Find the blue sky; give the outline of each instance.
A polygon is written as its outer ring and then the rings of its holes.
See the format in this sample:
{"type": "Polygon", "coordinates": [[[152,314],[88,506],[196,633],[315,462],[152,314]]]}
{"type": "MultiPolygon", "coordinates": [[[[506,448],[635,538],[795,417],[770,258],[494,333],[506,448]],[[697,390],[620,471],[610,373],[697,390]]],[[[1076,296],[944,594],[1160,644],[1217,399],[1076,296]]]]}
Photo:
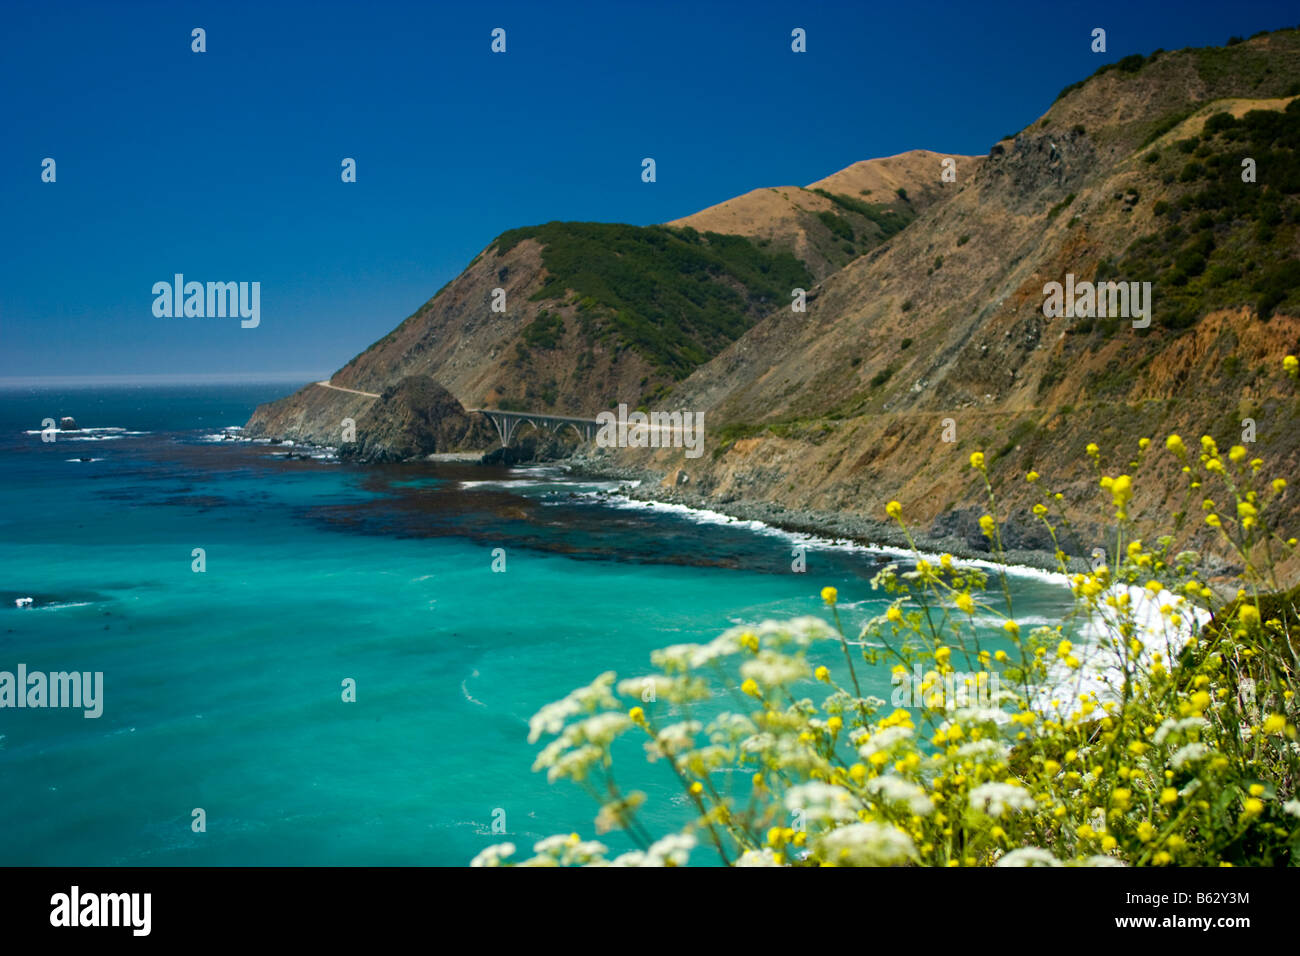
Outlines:
{"type": "Polygon", "coordinates": [[[0,378],[103,376],[253,377],[331,372],[409,315],[505,228],[560,219],[652,223],[670,220],[758,186],[809,183],[855,161],[916,148],[975,155],[1041,116],[1063,86],[1128,53],[1211,44],[1300,21],[1290,2],[900,3],[441,3],[30,3],[5,0],[0,18],[0,378]],[[237,319],[155,318],[151,287],[179,272],[196,281],[260,281],[261,323],[244,330],[237,319]],[[1091,29],[1108,29],[1107,54],[1089,51],[1091,29]],[[492,28],[507,29],[507,53],[490,53],[492,28]],[[807,30],[808,53],[790,52],[792,28],[807,30]],[[340,182],[342,158],[357,159],[358,182],[340,182]],[[190,52],[193,27],[207,30],[207,53],[190,52]],[[43,158],[57,160],[57,183],[40,182],[43,158]],[[642,183],[639,163],[656,159],[658,182],[642,183]]]}

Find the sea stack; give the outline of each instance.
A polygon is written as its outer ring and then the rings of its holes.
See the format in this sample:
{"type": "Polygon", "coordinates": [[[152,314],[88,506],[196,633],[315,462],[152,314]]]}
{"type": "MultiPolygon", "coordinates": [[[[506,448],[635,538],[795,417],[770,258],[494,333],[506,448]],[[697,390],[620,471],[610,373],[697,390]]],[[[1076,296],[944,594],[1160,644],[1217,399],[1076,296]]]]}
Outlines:
{"type": "Polygon", "coordinates": [[[74,418],[70,416],[63,416],[60,420],[59,429],[64,432],[80,430],[74,418]]]}

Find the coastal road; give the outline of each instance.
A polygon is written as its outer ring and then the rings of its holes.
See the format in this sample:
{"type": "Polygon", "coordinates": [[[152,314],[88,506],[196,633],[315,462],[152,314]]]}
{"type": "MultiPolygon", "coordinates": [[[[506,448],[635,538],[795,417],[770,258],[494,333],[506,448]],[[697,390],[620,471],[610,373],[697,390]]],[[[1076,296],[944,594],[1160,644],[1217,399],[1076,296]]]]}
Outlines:
{"type": "Polygon", "coordinates": [[[316,385],[332,389],[351,393],[373,398],[380,398],[379,394],[342,387],[334,386],[327,381],[317,381],[316,385]]]}

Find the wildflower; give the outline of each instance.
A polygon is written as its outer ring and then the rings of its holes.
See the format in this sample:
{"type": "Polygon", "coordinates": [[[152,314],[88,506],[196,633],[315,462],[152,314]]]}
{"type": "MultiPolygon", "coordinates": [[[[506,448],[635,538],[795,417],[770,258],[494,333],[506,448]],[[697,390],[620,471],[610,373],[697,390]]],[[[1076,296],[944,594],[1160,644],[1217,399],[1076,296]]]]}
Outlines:
{"type": "Polygon", "coordinates": [[[1032,847],[1025,847],[1011,851],[1000,858],[994,866],[1001,867],[1058,867],[1062,864],[1049,852],[1040,848],[1032,847]]]}
{"type": "Polygon", "coordinates": [[[1031,470],[1026,474],[1026,480],[1030,483],[1034,483],[1038,481],[1040,477],[1039,473],[1035,471],[1031,470]]]}
{"type": "Polygon", "coordinates": [[[886,618],[891,622],[897,624],[902,623],[903,617],[901,610],[896,607],[892,606],[886,610],[886,618]]]}
{"type": "Polygon", "coordinates": [[[645,725],[646,720],[644,710],[639,706],[635,706],[629,710],[628,715],[632,722],[639,726],[645,725]]]}
{"type": "Polygon", "coordinates": [[[1170,434],[1166,441],[1166,448],[1180,458],[1185,458],[1187,454],[1185,446],[1180,436],[1176,434],[1170,434]]]}
{"type": "Polygon", "coordinates": [[[1094,443],[1089,443],[1085,449],[1087,455],[1095,459],[1099,456],[1099,447],[1094,443]]]}
{"type": "Polygon", "coordinates": [[[470,864],[471,867],[495,867],[502,866],[504,859],[515,854],[516,846],[512,843],[503,843],[487,847],[474,857],[470,864]]]}
{"type": "Polygon", "coordinates": [[[954,600],[957,607],[964,613],[968,614],[973,614],[975,609],[974,601],[969,593],[964,592],[957,595],[954,600]]]}
{"type": "Polygon", "coordinates": [[[994,520],[991,516],[986,514],[979,519],[979,523],[982,533],[987,537],[992,538],[995,530],[995,524],[994,520]]]}
{"type": "Polygon", "coordinates": [[[1261,726],[1262,731],[1267,734],[1277,733],[1283,731],[1286,726],[1286,720],[1284,716],[1277,714],[1270,714],[1263,722],[1261,726]]]}
{"type": "Polygon", "coordinates": [[[1293,378],[1300,377],[1300,361],[1293,355],[1286,355],[1283,360],[1283,367],[1286,374],[1293,378]]]}
{"type": "Polygon", "coordinates": [[[770,848],[765,847],[760,850],[746,850],[735,863],[735,867],[777,867],[783,865],[778,855],[770,848]]]}
{"type": "Polygon", "coordinates": [[[867,787],[868,791],[876,795],[886,802],[905,804],[912,813],[918,815],[926,815],[933,811],[934,805],[921,786],[912,782],[893,775],[883,775],[868,782],[867,787]]]}
{"type": "Polygon", "coordinates": [[[745,680],[741,686],[741,691],[750,696],[757,697],[761,697],[761,692],[757,683],[751,678],[745,680]]]}
{"type": "Polygon", "coordinates": [[[970,465],[973,469],[981,471],[985,470],[985,457],[983,453],[978,451],[972,453],[970,456],[970,465]]]}
{"type": "Polygon", "coordinates": [[[828,585],[822,589],[820,595],[823,601],[829,606],[834,606],[837,599],[837,589],[828,585]]]}
{"type": "MultiPolygon", "coordinates": [[[[1002,626],[1004,630],[1013,638],[1018,638],[1020,633],[1019,625],[1013,620],[1008,619],[1004,622],[1002,626]]],[[[1004,657],[998,659],[1001,660],[1005,658],[1005,652],[1001,652],[1004,657]]]]}
{"type": "Polygon", "coordinates": [[[1255,797],[1252,797],[1245,800],[1243,804],[1243,814],[1247,817],[1254,817],[1262,814],[1264,807],[1263,801],[1255,797]]]}
{"type": "Polygon", "coordinates": [[[822,857],[829,863],[853,866],[878,866],[904,863],[915,856],[915,846],[908,834],[891,825],[873,821],[854,823],[831,830],[818,840],[818,849],[822,857]]]}
{"type": "Polygon", "coordinates": [[[1132,496],[1132,481],[1129,475],[1121,475],[1114,480],[1111,490],[1113,503],[1120,511],[1120,516],[1123,517],[1125,509],[1132,496]]]}
{"type": "Polygon", "coordinates": [[[822,682],[829,683],[830,681],[830,673],[828,667],[824,666],[818,666],[814,672],[815,679],[822,682]]]}
{"type": "Polygon", "coordinates": [[[1176,802],[1178,798],[1178,791],[1172,787],[1167,787],[1161,790],[1159,801],[1162,805],[1168,805],[1176,802]]]}
{"type": "Polygon", "coordinates": [[[1144,820],[1137,825],[1136,833],[1139,839],[1144,843],[1150,842],[1154,837],[1156,833],[1155,827],[1148,821],[1144,820]]]}
{"type": "Polygon", "coordinates": [[[971,790],[969,796],[970,804],[993,817],[1000,817],[1009,811],[1015,811],[1033,809],[1035,802],[1034,798],[1021,786],[1009,783],[990,782],[979,785],[971,790]]]}
{"type": "Polygon", "coordinates": [[[887,516],[894,520],[901,520],[901,504],[895,500],[891,500],[886,507],[886,512],[887,516]]]}

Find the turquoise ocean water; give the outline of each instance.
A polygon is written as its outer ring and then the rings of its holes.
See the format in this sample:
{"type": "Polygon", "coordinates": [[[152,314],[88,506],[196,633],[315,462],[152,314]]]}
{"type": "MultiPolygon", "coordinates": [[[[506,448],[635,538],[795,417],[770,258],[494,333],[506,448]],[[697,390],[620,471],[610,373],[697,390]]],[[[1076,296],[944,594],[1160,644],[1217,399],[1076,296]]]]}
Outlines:
{"type": "MultiPolygon", "coordinates": [[[[559,469],[499,469],[443,464],[368,467],[284,457],[288,449],[214,438],[286,387],[271,385],[176,388],[23,389],[0,394],[0,670],[104,672],[103,716],[91,720],[72,710],[0,709],[0,865],[463,865],[488,843],[510,840],[523,850],[552,832],[591,834],[596,806],[577,788],[529,771],[537,747],[526,743],[527,719],[541,706],[609,669],[627,678],[644,672],[653,647],[710,639],[733,624],[823,612],[817,591],[834,584],[851,623],[881,612],[885,602],[868,585],[884,558],[861,549],[810,543],[805,574],[793,573],[790,536],[601,496],[613,483],[571,480],[559,469]],[[41,421],[63,415],[97,430],[41,442],[41,421]],[[207,832],[191,831],[193,809],[206,811],[207,832]],[[340,699],[345,678],[356,680],[357,702],[340,699]],[[495,548],[505,549],[506,572],[492,572],[495,548]],[[206,572],[191,570],[196,547],[205,551],[206,572]]],[[[668,768],[647,765],[629,743],[619,781],[650,796],[642,818],[659,834],[678,827],[687,814],[668,768]]],[[[1013,578],[1018,617],[1049,616],[1066,604],[1059,587],[1029,576],[1013,578]]],[[[872,692],[889,699],[889,675],[882,669],[865,677],[872,692]]],[[[613,834],[605,840],[618,851],[631,846],[613,834]]],[[[830,647],[822,662],[843,668],[830,647]]]]}

